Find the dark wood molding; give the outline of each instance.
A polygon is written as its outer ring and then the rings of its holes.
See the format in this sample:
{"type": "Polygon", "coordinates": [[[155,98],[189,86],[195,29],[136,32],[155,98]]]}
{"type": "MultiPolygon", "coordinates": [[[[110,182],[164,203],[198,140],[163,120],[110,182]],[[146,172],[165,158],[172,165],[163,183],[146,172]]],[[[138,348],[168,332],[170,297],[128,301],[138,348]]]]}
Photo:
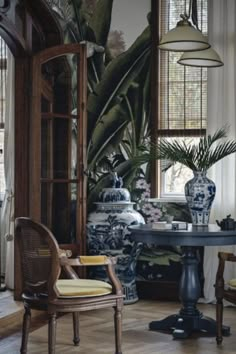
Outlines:
{"type": "MultiPolygon", "coordinates": [[[[157,136],[158,120],[158,108],[159,110],[158,103],[158,77],[159,55],[158,49],[159,37],[159,0],[152,0],[151,3],[151,127],[152,135],[151,137],[152,141],[155,141],[157,136]]],[[[151,167],[151,197],[157,197],[158,193],[158,164],[153,160],[151,167]]]]}
{"type": "Polygon", "coordinates": [[[26,42],[22,35],[19,33],[13,21],[7,17],[7,13],[6,15],[1,14],[3,15],[0,15],[0,36],[4,39],[11,51],[15,57],[22,56],[23,56],[26,51],[26,42]]]}
{"type": "Polygon", "coordinates": [[[28,12],[32,18],[34,25],[44,44],[38,50],[51,47],[56,45],[63,44],[63,32],[59,22],[56,17],[53,13],[53,11],[49,5],[46,1],[39,0],[35,1],[29,0],[23,0],[28,12]]]}

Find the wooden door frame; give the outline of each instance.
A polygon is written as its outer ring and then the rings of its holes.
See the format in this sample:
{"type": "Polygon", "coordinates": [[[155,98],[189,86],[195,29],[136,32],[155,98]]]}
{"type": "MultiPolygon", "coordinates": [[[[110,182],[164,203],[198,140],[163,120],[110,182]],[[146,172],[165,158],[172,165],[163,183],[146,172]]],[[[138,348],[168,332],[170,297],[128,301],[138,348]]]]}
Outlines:
{"type": "MultiPolygon", "coordinates": [[[[29,151],[30,147],[29,142],[30,104],[31,96],[31,62],[30,58],[34,50],[39,50],[33,47],[33,39],[32,30],[33,26],[39,34],[40,40],[40,49],[63,43],[63,38],[62,31],[50,8],[44,1],[40,0],[35,1],[29,0],[7,0],[0,5],[0,35],[5,41],[12,53],[15,59],[15,128],[14,132],[15,140],[15,167],[14,176],[15,180],[14,187],[14,217],[23,216],[29,216],[29,151]],[[18,28],[17,15],[17,10],[20,10],[22,15],[22,28],[18,28]]],[[[14,259],[14,272],[15,284],[14,297],[19,300],[21,295],[21,283],[19,273],[18,274],[20,256],[18,250],[15,248],[14,259]]]]}
{"type": "Polygon", "coordinates": [[[30,184],[29,207],[29,216],[33,219],[40,222],[41,218],[41,162],[40,158],[41,154],[41,113],[40,109],[41,105],[42,81],[41,67],[43,63],[54,58],[67,54],[74,53],[79,55],[80,64],[81,70],[77,70],[77,77],[78,87],[77,94],[79,125],[79,131],[77,149],[77,153],[78,169],[79,173],[78,177],[76,229],[78,235],[76,240],[79,245],[79,249],[81,253],[85,254],[86,250],[86,221],[87,217],[86,208],[86,199],[87,195],[86,178],[84,171],[86,169],[87,131],[86,106],[87,94],[86,73],[87,71],[86,44],[66,44],[48,48],[38,53],[33,57],[32,66],[33,77],[32,86],[32,104],[31,113],[30,136],[30,184]]]}

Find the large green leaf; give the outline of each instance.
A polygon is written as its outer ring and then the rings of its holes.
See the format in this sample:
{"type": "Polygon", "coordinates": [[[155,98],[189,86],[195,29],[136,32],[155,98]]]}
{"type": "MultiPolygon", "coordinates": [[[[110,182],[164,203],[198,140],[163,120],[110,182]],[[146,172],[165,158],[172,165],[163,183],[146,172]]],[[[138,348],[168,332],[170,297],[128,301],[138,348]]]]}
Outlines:
{"type": "Polygon", "coordinates": [[[74,16],[73,20],[77,27],[77,41],[79,42],[85,40],[86,38],[85,36],[87,31],[86,28],[86,21],[81,10],[83,2],[82,0],[70,0],[74,11],[74,16]]]}
{"type": "Polygon", "coordinates": [[[121,143],[123,148],[126,152],[126,155],[130,158],[141,153],[140,149],[148,138],[150,134],[149,128],[150,122],[150,61],[148,57],[147,60],[142,71],[139,76],[135,82],[131,84],[126,96],[125,95],[125,100],[127,107],[127,113],[130,117],[131,122],[127,128],[125,133],[125,137],[121,143]]]}
{"type": "MultiPolygon", "coordinates": [[[[89,21],[89,25],[93,32],[95,37],[94,41],[105,48],[107,41],[110,29],[112,9],[113,5],[113,0],[99,0],[96,5],[93,15],[89,21]]],[[[104,55],[100,53],[96,53],[93,58],[88,60],[88,75],[92,83],[98,84],[102,77],[105,68],[104,61],[104,55]]]]}
{"type": "Polygon", "coordinates": [[[112,61],[105,69],[101,82],[96,87],[94,93],[89,95],[88,102],[88,130],[92,132],[96,124],[102,117],[117,101],[122,94],[126,94],[130,85],[139,74],[144,64],[146,58],[150,53],[150,46],[151,40],[149,27],[147,27],[130,48],[112,61]]]}
{"type": "Polygon", "coordinates": [[[145,126],[146,124],[148,129],[150,125],[150,121],[149,117],[151,109],[151,79],[150,81],[151,73],[151,64],[150,57],[148,57],[146,62],[144,66],[144,68],[137,79],[137,81],[143,88],[143,101],[142,99],[143,106],[143,110],[146,114],[146,118],[143,118],[144,122],[143,122],[145,126]]]}
{"type": "Polygon", "coordinates": [[[95,10],[91,19],[89,22],[89,26],[92,28],[96,38],[96,43],[105,47],[107,42],[108,35],[110,30],[111,18],[113,4],[113,0],[98,0],[95,10]]]}
{"type": "Polygon", "coordinates": [[[114,149],[115,144],[116,146],[117,140],[117,135],[119,135],[123,132],[127,125],[129,121],[129,117],[127,116],[126,111],[122,108],[122,104],[117,104],[105,115],[102,118],[96,126],[92,135],[92,139],[88,151],[88,169],[94,169],[94,164],[98,163],[101,158],[106,154],[110,154],[114,149]],[[110,148],[113,146],[113,149],[110,148]]]}
{"type": "MultiPolygon", "coordinates": [[[[92,28],[88,24],[85,13],[83,11],[83,2],[80,0],[72,0],[69,6],[70,10],[70,20],[65,16],[64,18],[60,17],[59,19],[64,31],[64,42],[67,43],[80,42],[85,40],[91,44],[96,44],[96,37],[94,32],[92,28]]],[[[89,92],[93,92],[95,85],[99,83],[104,70],[103,54],[95,52],[94,55],[88,59],[88,88],[89,92]]],[[[73,65],[71,65],[72,69],[73,71],[73,65]]],[[[94,14],[95,18],[96,16],[95,12],[94,14]]],[[[56,17],[59,17],[58,13],[56,17]]]]}

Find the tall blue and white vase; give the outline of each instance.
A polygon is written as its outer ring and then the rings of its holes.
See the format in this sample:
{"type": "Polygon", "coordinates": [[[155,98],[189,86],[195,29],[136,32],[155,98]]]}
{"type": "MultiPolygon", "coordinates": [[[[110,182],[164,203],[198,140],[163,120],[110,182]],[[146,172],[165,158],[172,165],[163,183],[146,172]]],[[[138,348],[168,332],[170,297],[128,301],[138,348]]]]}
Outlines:
{"type": "MultiPolygon", "coordinates": [[[[118,259],[115,268],[116,272],[122,284],[125,297],[124,302],[127,304],[136,302],[138,298],[136,286],[136,265],[138,257],[141,251],[142,245],[131,241],[129,235],[128,226],[141,224],[145,224],[144,217],[133,208],[135,203],[131,202],[130,198],[130,194],[128,190],[124,188],[106,188],[102,190],[99,196],[99,200],[96,204],[96,210],[88,215],[87,232],[87,242],[88,254],[93,255],[102,255],[114,256],[118,259]]],[[[102,267],[91,267],[90,277],[108,281],[106,273],[102,267]]]]}
{"type": "Polygon", "coordinates": [[[215,183],[206,176],[206,172],[193,171],[194,177],[185,184],[185,194],[189,209],[191,214],[192,220],[192,224],[198,226],[207,226],[209,222],[210,213],[212,204],[215,196],[216,190],[215,183]]]}

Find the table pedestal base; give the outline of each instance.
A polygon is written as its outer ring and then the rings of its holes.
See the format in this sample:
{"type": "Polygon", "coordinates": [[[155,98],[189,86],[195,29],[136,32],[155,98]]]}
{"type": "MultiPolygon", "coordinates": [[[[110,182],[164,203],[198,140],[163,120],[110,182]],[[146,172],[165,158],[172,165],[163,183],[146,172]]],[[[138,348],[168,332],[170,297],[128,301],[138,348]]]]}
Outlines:
{"type": "MultiPolygon", "coordinates": [[[[179,296],[182,306],[178,314],[171,315],[160,321],[152,321],[149,326],[150,330],[173,330],[173,334],[174,338],[185,338],[195,331],[201,332],[210,335],[216,335],[217,329],[216,321],[203,315],[197,308],[197,304],[201,294],[201,288],[198,265],[199,261],[198,246],[210,246],[236,244],[236,230],[221,230],[215,225],[198,226],[188,225],[188,230],[180,230],[176,231],[170,230],[156,230],[148,225],[129,227],[132,232],[131,239],[136,241],[160,246],[162,245],[181,246],[182,254],[182,273],[179,286],[179,296]]],[[[222,331],[224,336],[230,335],[230,327],[223,326],[222,331]]]]}
{"type": "MultiPolygon", "coordinates": [[[[168,330],[173,330],[173,339],[183,339],[189,337],[193,331],[203,332],[210,335],[215,336],[216,334],[216,321],[211,318],[204,316],[201,313],[197,316],[183,316],[179,314],[169,316],[162,320],[158,321],[152,321],[149,325],[149,329],[153,331],[168,330]]],[[[230,327],[226,326],[223,326],[222,331],[223,336],[230,336],[230,327]]]]}
{"type": "MultiPolygon", "coordinates": [[[[190,336],[193,331],[204,332],[210,335],[216,335],[216,330],[217,328],[216,321],[208,317],[206,317],[197,309],[196,305],[201,293],[200,283],[198,275],[198,262],[197,251],[195,247],[182,247],[182,254],[183,270],[180,282],[179,296],[183,306],[179,313],[175,315],[171,315],[164,319],[159,321],[152,321],[149,326],[150,330],[168,330],[173,329],[173,337],[182,339],[190,336]]],[[[224,326],[222,330],[224,336],[230,335],[230,327],[224,326]]]]}

